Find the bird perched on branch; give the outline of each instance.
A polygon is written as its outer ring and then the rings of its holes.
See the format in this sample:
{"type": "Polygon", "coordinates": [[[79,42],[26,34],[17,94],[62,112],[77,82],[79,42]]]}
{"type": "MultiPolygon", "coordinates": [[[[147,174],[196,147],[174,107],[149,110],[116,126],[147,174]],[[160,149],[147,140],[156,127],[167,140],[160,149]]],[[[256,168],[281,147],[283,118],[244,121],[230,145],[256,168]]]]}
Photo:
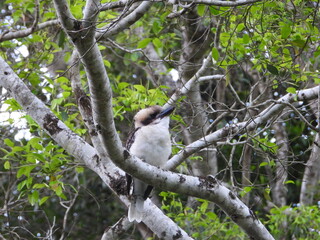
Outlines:
{"type": "MultiPolygon", "coordinates": [[[[171,107],[164,109],[160,106],[156,105],[141,110],[135,115],[134,120],[135,129],[130,135],[127,141],[126,147],[131,154],[152,165],[162,167],[165,165],[171,153],[171,143],[169,131],[169,116],[173,111],[175,107],[171,107]]],[[[133,178],[127,174],[127,189],[130,196],[130,204],[128,214],[128,218],[130,222],[136,221],[141,223],[144,207],[144,202],[148,197],[153,187],[136,178],[133,178]]]]}

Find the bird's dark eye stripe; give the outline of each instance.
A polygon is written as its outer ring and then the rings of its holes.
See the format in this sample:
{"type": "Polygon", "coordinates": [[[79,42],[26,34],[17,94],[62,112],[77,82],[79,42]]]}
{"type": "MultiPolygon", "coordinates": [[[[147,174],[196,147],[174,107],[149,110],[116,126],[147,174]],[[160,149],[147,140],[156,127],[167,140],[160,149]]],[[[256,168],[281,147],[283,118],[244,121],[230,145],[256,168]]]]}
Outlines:
{"type": "Polygon", "coordinates": [[[149,117],[148,118],[144,120],[141,122],[143,125],[147,125],[151,123],[153,119],[154,118],[149,117]]]}
{"type": "Polygon", "coordinates": [[[157,117],[156,116],[159,114],[156,112],[152,114],[149,116],[153,119],[157,117]]]}

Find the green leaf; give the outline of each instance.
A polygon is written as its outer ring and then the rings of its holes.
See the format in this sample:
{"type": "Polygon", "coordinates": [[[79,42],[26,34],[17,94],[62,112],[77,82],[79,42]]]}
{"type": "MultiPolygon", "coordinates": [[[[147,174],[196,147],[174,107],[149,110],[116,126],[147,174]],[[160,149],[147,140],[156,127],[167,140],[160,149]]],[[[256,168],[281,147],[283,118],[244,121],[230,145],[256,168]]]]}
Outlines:
{"type": "Polygon", "coordinates": [[[237,27],[237,31],[239,32],[243,30],[245,28],[245,24],[244,23],[240,23],[237,27]]]}
{"type": "Polygon", "coordinates": [[[138,42],[138,48],[144,48],[150,43],[152,39],[150,38],[146,38],[138,42]]]}
{"type": "Polygon", "coordinates": [[[197,6],[197,11],[198,15],[202,17],[204,15],[206,7],[206,5],[201,4],[197,6]]]}
{"type": "Polygon", "coordinates": [[[34,148],[38,150],[43,150],[43,147],[40,143],[41,139],[37,137],[33,137],[35,138],[30,139],[28,143],[29,144],[34,148]]]}
{"type": "Polygon", "coordinates": [[[58,106],[62,104],[60,103],[62,103],[64,99],[63,98],[59,98],[57,99],[53,99],[51,102],[51,108],[54,109],[58,106]]]}
{"type": "Polygon", "coordinates": [[[17,172],[17,178],[19,178],[23,175],[25,171],[24,167],[23,167],[19,168],[19,170],[17,172]]]}
{"type": "Polygon", "coordinates": [[[219,50],[218,52],[217,48],[213,47],[212,50],[212,56],[215,61],[218,61],[219,57],[219,50]]]}
{"type": "Polygon", "coordinates": [[[68,78],[64,77],[59,77],[59,79],[58,77],[56,81],[59,83],[68,83],[69,82],[68,78]]]}
{"type": "Polygon", "coordinates": [[[288,38],[288,37],[291,33],[291,26],[287,24],[285,24],[281,29],[281,35],[282,39],[284,39],[288,38]]]}
{"type": "Polygon", "coordinates": [[[20,182],[17,186],[17,190],[20,191],[23,189],[27,182],[25,179],[24,181],[20,182]]]}
{"type": "Polygon", "coordinates": [[[278,70],[275,66],[268,64],[267,65],[267,70],[271,73],[275,75],[278,75],[279,74],[278,70]]]}
{"type": "Polygon", "coordinates": [[[26,180],[26,185],[28,189],[32,186],[33,181],[33,177],[28,177],[26,180]]]}
{"type": "Polygon", "coordinates": [[[261,167],[268,165],[268,163],[267,162],[263,162],[258,166],[261,167]]]}
{"type": "Polygon", "coordinates": [[[248,187],[244,187],[243,190],[245,193],[252,192],[250,191],[254,188],[252,187],[246,186],[248,187]]]}
{"type": "Polygon", "coordinates": [[[289,93],[296,94],[296,88],[290,87],[289,87],[285,90],[289,93]]]}
{"type": "Polygon", "coordinates": [[[297,40],[293,40],[291,43],[291,44],[300,48],[303,48],[305,46],[306,42],[304,40],[300,39],[295,39],[297,40]]]}
{"type": "Polygon", "coordinates": [[[109,68],[111,67],[111,64],[108,60],[104,59],[103,61],[105,66],[109,68]]]}
{"type": "Polygon", "coordinates": [[[11,166],[10,162],[8,161],[7,160],[4,164],[4,169],[9,170],[11,166]]]}
{"type": "Polygon", "coordinates": [[[139,57],[139,54],[137,52],[133,52],[130,56],[130,58],[133,62],[137,62],[139,57]]]}
{"type": "Polygon", "coordinates": [[[162,29],[162,27],[159,21],[155,21],[153,22],[152,31],[156,34],[158,34],[162,29]]]}
{"type": "Polygon", "coordinates": [[[250,42],[250,38],[248,34],[244,34],[243,37],[243,42],[244,44],[248,44],[250,42]]]}
{"type": "Polygon", "coordinates": [[[201,205],[200,207],[200,211],[203,213],[205,213],[208,207],[208,201],[204,201],[201,205]]]}
{"type": "Polygon", "coordinates": [[[18,152],[26,150],[22,147],[20,146],[16,146],[12,148],[12,152],[18,152]]]}
{"type": "Polygon", "coordinates": [[[158,38],[154,38],[152,41],[152,42],[157,49],[158,47],[158,49],[163,47],[162,41],[158,38]]]}
{"type": "Polygon", "coordinates": [[[146,92],[146,88],[144,86],[140,85],[134,85],[134,88],[140,92],[146,92]]]}
{"type": "Polygon", "coordinates": [[[75,169],[77,173],[83,173],[84,172],[84,168],[82,167],[76,167],[75,169]]]}
{"type": "Polygon", "coordinates": [[[34,184],[32,188],[35,189],[40,189],[48,187],[48,185],[44,183],[38,183],[34,184]]]}
{"type": "Polygon", "coordinates": [[[31,195],[30,193],[28,196],[29,203],[33,206],[38,202],[39,198],[39,192],[37,191],[33,191],[31,195]]]}
{"type": "Polygon", "coordinates": [[[31,172],[36,166],[37,165],[28,165],[20,167],[18,171],[17,172],[17,178],[23,177],[21,176],[24,175],[28,177],[29,177],[31,172]]]}
{"type": "Polygon", "coordinates": [[[67,91],[66,91],[62,93],[64,99],[68,98],[71,94],[71,92],[67,91]]]}
{"type": "Polygon", "coordinates": [[[8,146],[12,148],[13,146],[14,148],[14,144],[10,139],[6,138],[8,139],[4,139],[4,143],[8,146]]]}
{"type": "Polygon", "coordinates": [[[63,194],[63,190],[61,186],[59,185],[58,185],[55,190],[55,192],[57,196],[61,196],[63,194]]]}
{"type": "Polygon", "coordinates": [[[284,183],[285,184],[295,184],[295,182],[293,180],[289,180],[284,183]]]}
{"type": "Polygon", "coordinates": [[[82,18],[82,10],[83,6],[82,4],[78,4],[76,5],[70,6],[71,13],[73,14],[75,18],[80,19],[82,18]]]}
{"type": "Polygon", "coordinates": [[[39,206],[40,206],[46,202],[49,198],[50,197],[46,196],[42,198],[41,198],[39,202],[39,206]]]}
{"type": "Polygon", "coordinates": [[[121,82],[118,84],[118,88],[121,90],[129,86],[130,84],[126,82],[121,82]]]}
{"type": "Polygon", "coordinates": [[[211,14],[216,15],[220,14],[219,7],[211,6],[209,6],[209,9],[211,14]]]}
{"type": "MultiPolygon", "coordinates": [[[[65,41],[66,43],[66,37],[64,31],[60,31],[58,37],[58,46],[63,48],[64,46],[65,41]]],[[[50,17],[54,17],[54,13],[53,16],[50,17]]],[[[48,14],[47,12],[46,14],[48,14]]]]}

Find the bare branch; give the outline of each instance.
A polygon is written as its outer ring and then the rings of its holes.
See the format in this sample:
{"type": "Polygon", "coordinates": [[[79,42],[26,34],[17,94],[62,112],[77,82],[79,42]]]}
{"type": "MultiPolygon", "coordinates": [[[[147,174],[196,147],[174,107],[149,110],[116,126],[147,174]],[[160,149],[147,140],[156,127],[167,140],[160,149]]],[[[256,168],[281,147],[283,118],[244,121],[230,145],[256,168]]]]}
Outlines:
{"type": "Polygon", "coordinates": [[[181,2],[190,3],[201,4],[218,6],[233,7],[237,6],[246,5],[258,2],[264,0],[244,0],[228,1],[210,0],[178,0],[181,2]]]}
{"type": "Polygon", "coordinates": [[[48,27],[55,26],[59,25],[59,20],[51,20],[46,22],[45,22],[30,28],[18,31],[13,32],[11,31],[5,33],[0,36],[0,42],[1,42],[14,39],[26,37],[33,33],[48,27]]]}
{"type": "Polygon", "coordinates": [[[39,18],[39,14],[40,16],[39,11],[39,0],[35,0],[35,18],[31,28],[33,33],[35,29],[38,24],[39,18]]]}
{"type": "Polygon", "coordinates": [[[219,74],[215,75],[211,75],[199,77],[198,81],[200,82],[212,80],[220,80],[225,78],[225,75],[219,74]]]}
{"type": "Polygon", "coordinates": [[[178,89],[171,97],[164,106],[165,108],[171,105],[174,105],[177,100],[183,95],[187,94],[192,88],[195,83],[205,71],[209,66],[212,62],[212,56],[210,51],[210,54],[204,60],[202,65],[193,77],[180,88],[182,89],[178,89]]]}
{"type": "Polygon", "coordinates": [[[105,39],[120,32],[121,31],[128,28],[141,18],[149,9],[153,3],[149,1],[143,1],[135,10],[126,16],[121,19],[117,20],[101,29],[98,29],[96,35],[96,39],[100,40],[101,39],[105,39]]]}
{"type": "Polygon", "coordinates": [[[63,205],[66,207],[66,211],[64,215],[63,222],[62,234],[60,238],[60,240],[66,239],[65,238],[65,233],[66,231],[68,218],[70,211],[74,205],[75,202],[77,198],[79,193],[78,190],[79,192],[79,188],[78,186],[77,191],[74,196],[69,202],[69,205],[67,206],[63,205]]]}
{"type": "MultiPolygon", "coordinates": [[[[201,4],[219,6],[233,7],[237,6],[246,5],[258,2],[264,0],[244,0],[230,1],[210,0],[182,0],[176,1],[170,0],[166,1],[158,0],[147,0],[150,2],[167,2],[173,4],[177,2],[184,2],[194,4],[201,4]]],[[[129,3],[127,2],[132,2],[130,3],[142,1],[144,0],[120,0],[116,2],[106,3],[101,6],[101,11],[103,11],[116,8],[123,7],[129,3]]]]}
{"type": "Polygon", "coordinates": [[[122,217],[119,221],[112,226],[107,228],[104,232],[103,236],[102,236],[101,240],[109,240],[116,239],[114,240],[120,239],[119,236],[123,233],[129,230],[129,229],[133,224],[133,223],[129,221],[127,217],[122,217]]]}
{"type": "Polygon", "coordinates": [[[295,106],[288,102],[284,102],[283,104],[284,104],[291,108],[299,117],[308,127],[317,132],[320,132],[320,129],[317,127],[315,127],[311,124],[309,122],[299,111],[295,106]]]}

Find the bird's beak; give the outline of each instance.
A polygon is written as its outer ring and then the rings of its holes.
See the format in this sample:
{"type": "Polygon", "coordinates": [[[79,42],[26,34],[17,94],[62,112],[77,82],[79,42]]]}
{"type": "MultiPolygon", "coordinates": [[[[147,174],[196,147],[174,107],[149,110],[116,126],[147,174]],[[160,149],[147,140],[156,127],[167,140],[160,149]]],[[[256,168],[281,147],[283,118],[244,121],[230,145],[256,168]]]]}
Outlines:
{"type": "Polygon", "coordinates": [[[161,119],[165,117],[170,115],[174,110],[175,108],[172,106],[169,107],[160,112],[157,116],[157,118],[160,118],[161,119]]]}

